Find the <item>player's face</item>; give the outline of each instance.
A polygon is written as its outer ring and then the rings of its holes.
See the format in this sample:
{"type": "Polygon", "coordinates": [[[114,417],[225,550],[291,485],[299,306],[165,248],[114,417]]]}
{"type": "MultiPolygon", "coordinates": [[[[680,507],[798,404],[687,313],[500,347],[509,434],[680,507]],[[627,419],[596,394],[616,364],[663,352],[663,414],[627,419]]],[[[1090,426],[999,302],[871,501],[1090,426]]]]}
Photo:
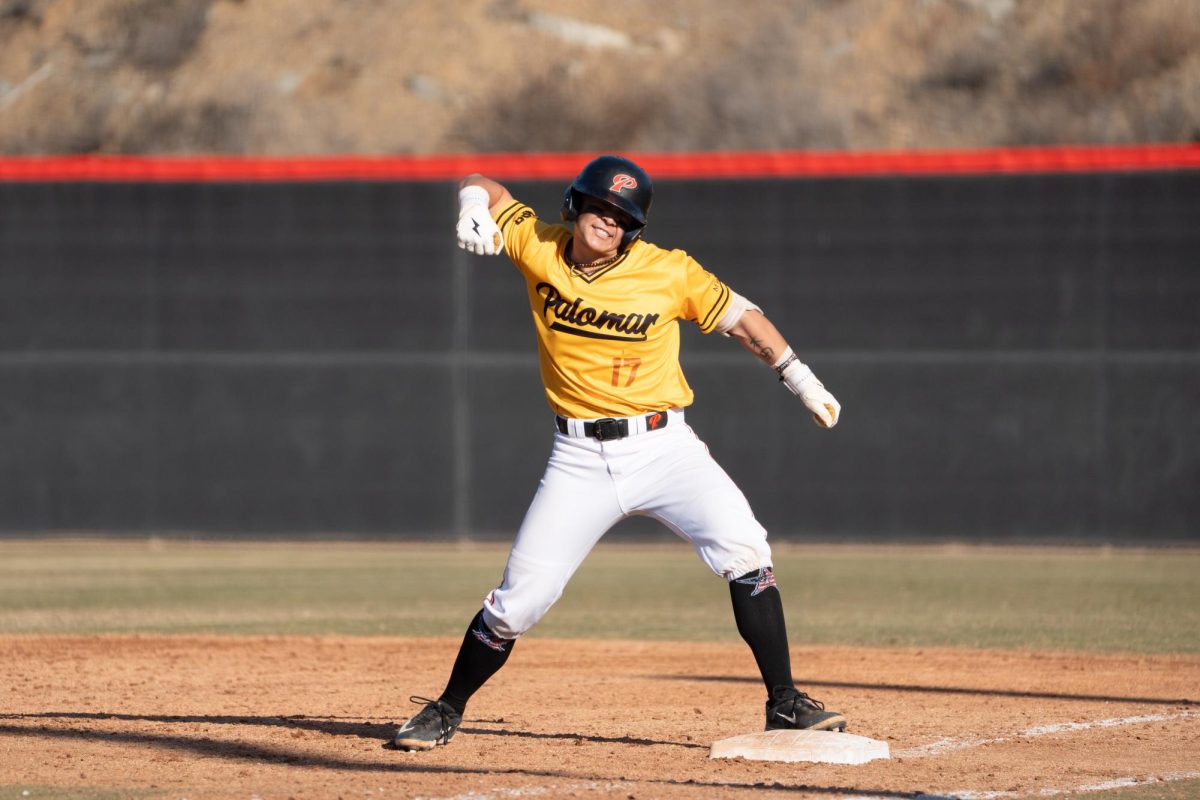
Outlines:
{"type": "Polygon", "coordinates": [[[608,257],[616,254],[620,247],[623,233],[635,224],[628,215],[612,206],[594,199],[587,198],[582,202],[579,215],[575,224],[574,255],[578,261],[591,261],[608,257]]]}

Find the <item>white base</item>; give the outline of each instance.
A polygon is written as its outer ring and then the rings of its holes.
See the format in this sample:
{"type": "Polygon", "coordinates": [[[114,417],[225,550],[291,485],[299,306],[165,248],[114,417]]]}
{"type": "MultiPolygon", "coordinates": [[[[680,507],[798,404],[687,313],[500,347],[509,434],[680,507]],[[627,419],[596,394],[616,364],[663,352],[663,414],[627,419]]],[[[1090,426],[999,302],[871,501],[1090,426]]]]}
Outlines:
{"type": "Polygon", "coordinates": [[[848,764],[862,764],[873,760],[890,758],[889,745],[885,742],[842,732],[801,730],[773,730],[732,737],[712,743],[709,758],[744,758],[754,760],[848,764]]]}

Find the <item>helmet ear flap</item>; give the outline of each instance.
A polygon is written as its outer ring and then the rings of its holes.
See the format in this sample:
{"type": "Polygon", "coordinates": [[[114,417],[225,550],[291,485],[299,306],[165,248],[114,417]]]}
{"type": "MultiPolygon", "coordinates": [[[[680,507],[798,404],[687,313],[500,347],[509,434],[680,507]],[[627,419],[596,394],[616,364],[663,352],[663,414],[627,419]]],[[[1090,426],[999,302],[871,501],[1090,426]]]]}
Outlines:
{"type": "Polygon", "coordinates": [[[573,186],[568,186],[565,192],[561,212],[561,218],[563,221],[572,222],[578,218],[579,214],[579,205],[576,192],[573,186]]]}

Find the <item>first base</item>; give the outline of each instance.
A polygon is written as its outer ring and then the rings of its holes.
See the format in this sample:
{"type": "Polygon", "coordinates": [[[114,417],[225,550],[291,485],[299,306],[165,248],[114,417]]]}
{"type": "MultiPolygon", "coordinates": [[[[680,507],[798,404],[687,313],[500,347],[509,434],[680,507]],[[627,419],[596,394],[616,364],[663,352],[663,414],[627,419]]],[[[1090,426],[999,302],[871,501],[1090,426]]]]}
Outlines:
{"type": "Polygon", "coordinates": [[[712,743],[709,758],[742,758],[754,760],[848,764],[862,764],[873,760],[890,758],[889,745],[884,742],[852,734],[829,731],[791,730],[773,730],[732,737],[712,743]]]}

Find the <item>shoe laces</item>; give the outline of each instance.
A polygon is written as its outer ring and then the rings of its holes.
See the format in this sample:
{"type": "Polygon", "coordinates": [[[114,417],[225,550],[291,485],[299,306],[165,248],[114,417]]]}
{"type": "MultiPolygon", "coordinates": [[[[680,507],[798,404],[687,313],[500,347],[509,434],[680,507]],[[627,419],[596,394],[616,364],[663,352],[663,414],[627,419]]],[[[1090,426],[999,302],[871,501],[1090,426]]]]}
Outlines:
{"type": "Polygon", "coordinates": [[[448,713],[454,711],[449,706],[439,701],[417,696],[410,696],[409,700],[413,703],[423,705],[426,709],[431,708],[439,715],[440,731],[439,740],[444,744],[448,744],[449,736],[453,728],[448,713]]]}
{"type": "Polygon", "coordinates": [[[808,695],[807,693],[793,689],[788,692],[786,696],[780,698],[779,703],[790,703],[793,710],[798,706],[804,709],[812,708],[821,711],[825,710],[824,704],[808,695]]]}

